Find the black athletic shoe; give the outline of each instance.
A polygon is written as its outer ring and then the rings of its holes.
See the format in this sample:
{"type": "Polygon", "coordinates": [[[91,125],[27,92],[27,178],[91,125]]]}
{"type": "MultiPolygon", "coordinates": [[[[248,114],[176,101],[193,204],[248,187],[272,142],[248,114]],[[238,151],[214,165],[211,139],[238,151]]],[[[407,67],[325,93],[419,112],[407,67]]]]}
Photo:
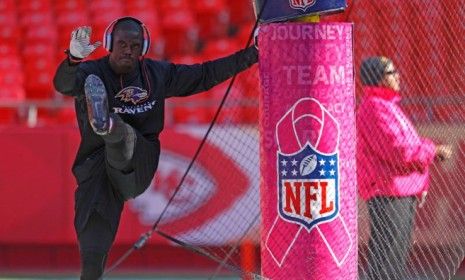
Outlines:
{"type": "Polygon", "coordinates": [[[88,114],[88,118],[91,125],[95,133],[101,135],[105,135],[109,133],[111,129],[112,123],[109,113],[107,95],[105,87],[102,81],[98,76],[91,74],[86,78],[84,87],[86,99],[88,114]]]}

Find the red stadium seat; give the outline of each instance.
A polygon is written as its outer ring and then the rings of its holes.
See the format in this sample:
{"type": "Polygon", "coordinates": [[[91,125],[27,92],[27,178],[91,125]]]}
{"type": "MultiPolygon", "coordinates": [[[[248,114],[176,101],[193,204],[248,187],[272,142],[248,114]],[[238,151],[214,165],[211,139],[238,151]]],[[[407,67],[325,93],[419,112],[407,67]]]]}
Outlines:
{"type": "Polygon", "coordinates": [[[0,16],[0,42],[3,44],[7,44],[13,47],[17,47],[19,46],[19,42],[21,38],[21,30],[17,24],[16,17],[15,17],[8,19],[4,18],[1,13],[0,16]]]}
{"type": "Polygon", "coordinates": [[[0,42],[0,57],[5,58],[5,57],[16,56],[18,55],[18,51],[16,47],[6,43],[0,42]]]}
{"type": "Polygon", "coordinates": [[[30,13],[30,12],[37,13],[46,13],[52,11],[52,5],[51,0],[20,0],[18,9],[21,13],[25,12],[30,13]]]}
{"type": "MultiPolygon", "coordinates": [[[[247,23],[240,26],[239,25],[238,31],[235,36],[239,44],[243,47],[245,47],[246,43],[250,41],[249,40],[253,31],[253,23],[247,23]]],[[[251,39],[250,43],[252,44],[253,42],[251,39]]]]}
{"type": "Polygon", "coordinates": [[[29,66],[25,67],[25,74],[26,78],[25,87],[27,94],[26,93],[27,98],[34,99],[48,99],[53,97],[54,93],[53,82],[53,78],[55,67],[51,68],[47,59],[42,58],[35,61],[29,66]]]}
{"type": "Polygon", "coordinates": [[[206,124],[210,122],[212,118],[211,110],[205,105],[207,101],[202,95],[195,95],[187,98],[183,98],[183,104],[181,105],[177,103],[172,112],[173,121],[178,124],[183,124],[187,123],[194,124],[206,124]]]}
{"type": "Polygon", "coordinates": [[[0,1],[0,14],[8,13],[17,11],[16,10],[16,1],[14,0],[4,0],[0,1]]]}
{"type": "MultiPolygon", "coordinates": [[[[90,25],[89,19],[86,12],[78,10],[72,11],[63,10],[57,14],[56,23],[58,30],[58,51],[66,50],[69,46],[70,39],[72,31],[79,26],[83,26],[90,25]]],[[[91,40],[101,40],[101,38],[96,38],[93,34],[91,40]]]]}
{"type": "Polygon", "coordinates": [[[195,2],[194,8],[196,20],[199,26],[200,31],[199,35],[202,40],[205,40],[213,38],[223,37],[227,35],[229,26],[229,20],[230,16],[228,8],[224,0],[199,0],[195,2]]]}
{"type": "Polygon", "coordinates": [[[252,1],[248,0],[237,0],[233,1],[228,1],[226,2],[229,8],[230,14],[230,22],[237,26],[241,25],[245,23],[252,22],[252,24],[255,20],[255,17],[253,9],[252,1]]]}
{"type": "MultiPolygon", "coordinates": [[[[111,22],[120,17],[124,16],[123,10],[119,8],[117,9],[113,9],[106,13],[102,13],[91,16],[90,21],[91,19],[92,35],[91,41],[93,42],[98,41],[103,42],[103,36],[106,29],[111,22]]],[[[94,59],[102,57],[109,53],[102,47],[100,47],[89,56],[89,59],[94,59]]]]}
{"type": "Polygon", "coordinates": [[[56,25],[40,25],[42,26],[33,27],[29,27],[25,29],[25,33],[23,39],[23,45],[32,44],[42,44],[40,43],[56,45],[57,40],[58,38],[58,34],[56,29],[56,25]]]}
{"type": "Polygon", "coordinates": [[[85,0],[68,0],[64,1],[54,1],[54,8],[57,14],[72,12],[80,12],[85,13],[87,8],[87,1],[85,0]]]}
{"type": "Polygon", "coordinates": [[[156,13],[156,5],[154,2],[156,1],[146,0],[133,0],[135,1],[128,2],[126,5],[126,10],[129,14],[134,12],[145,11],[155,11],[156,13]]]}
{"type": "Polygon", "coordinates": [[[107,13],[111,13],[115,11],[119,11],[122,13],[124,10],[124,6],[122,1],[120,0],[92,0],[94,1],[89,1],[89,8],[90,12],[94,15],[100,14],[104,11],[107,13]]]}
{"type": "MultiPolygon", "coordinates": [[[[185,123],[194,124],[206,124],[210,123],[213,118],[213,112],[212,107],[217,105],[212,103],[205,94],[201,94],[192,96],[186,98],[182,98],[182,100],[171,99],[167,102],[173,102],[175,106],[172,111],[172,118],[175,123],[181,124],[185,123]]],[[[182,56],[176,56],[171,59],[172,62],[178,64],[185,64],[189,65],[203,62],[205,58],[199,55],[186,55],[182,56]]]]}
{"type": "Polygon", "coordinates": [[[177,55],[193,54],[198,44],[198,29],[193,16],[190,10],[179,10],[171,12],[169,16],[162,17],[162,29],[163,35],[166,40],[165,51],[167,56],[170,57],[177,55]]]}
{"type": "Polygon", "coordinates": [[[170,1],[157,1],[157,8],[159,12],[162,17],[167,16],[169,16],[172,12],[176,11],[181,10],[191,9],[192,4],[192,0],[172,0],[170,1]]]}
{"type": "MultiPolygon", "coordinates": [[[[221,124],[224,123],[241,123],[243,120],[242,104],[243,88],[240,82],[236,80],[232,86],[229,92],[228,97],[225,102],[221,111],[217,119],[217,123],[221,124]]],[[[227,90],[231,80],[228,80],[214,87],[207,92],[202,94],[207,101],[208,106],[207,108],[209,116],[213,117],[217,110],[227,90]]]]}
{"type": "Polygon", "coordinates": [[[57,16],[55,21],[59,28],[64,27],[72,27],[70,26],[76,27],[80,26],[89,25],[90,24],[88,15],[87,15],[86,11],[78,10],[63,10],[59,12],[57,12],[57,16]]]}
{"type": "Polygon", "coordinates": [[[96,11],[95,10],[95,14],[91,14],[90,17],[91,26],[95,29],[99,31],[100,32],[96,32],[101,36],[103,36],[104,31],[108,25],[118,18],[125,16],[125,13],[123,9],[122,9],[116,8],[118,9],[111,9],[103,13],[96,11]]]}
{"type": "Polygon", "coordinates": [[[3,74],[4,73],[8,71],[22,71],[21,65],[21,61],[19,57],[15,55],[12,55],[3,57],[0,60],[0,72],[1,70],[3,74]]]}
{"type": "MultiPolygon", "coordinates": [[[[120,8],[108,10],[108,12],[102,13],[101,12],[93,15],[90,19],[92,28],[92,42],[99,41],[103,42],[103,37],[105,29],[107,28],[109,24],[118,18],[124,16],[124,11],[121,6],[120,8]]],[[[107,53],[103,47],[99,47],[89,58],[92,59],[97,58],[106,55],[107,53]]]]}
{"type": "Polygon", "coordinates": [[[8,10],[4,11],[1,11],[0,16],[0,22],[3,26],[3,24],[8,25],[13,25],[17,23],[17,15],[15,11],[16,10],[8,10]]]}
{"type": "Polygon", "coordinates": [[[20,36],[20,32],[18,28],[14,26],[8,26],[0,24],[0,42],[7,44],[13,47],[17,47],[18,45],[20,36]]]}
{"type": "Polygon", "coordinates": [[[19,20],[21,27],[26,28],[32,28],[44,25],[53,25],[54,23],[54,18],[52,13],[50,9],[46,11],[41,12],[33,11],[28,11],[20,14],[19,20]]]}
{"type": "Polygon", "coordinates": [[[23,60],[25,79],[25,87],[28,98],[51,98],[54,92],[52,80],[57,66],[55,57],[56,45],[37,44],[39,45],[27,45],[23,50],[22,56],[23,60]]]}
{"type": "MultiPolygon", "coordinates": [[[[0,69],[0,87],[14,88],[18,87],[22,89],[24,82],[23,72],[19,69],[0,69]]],[[[14,95],[15,100],[18,96],[14,95]]],[[[6,96],[1,96],[2,99],[6,96]]]]}
{"type": "Polygon", "coordinates": [[[176,56],[171,58],[170,61],[177,64],[185,64],[190,65],[198,63],[201,63],[205,61],[205,57],[195,54],[196,55],[192,55],[176,56]]]}
{"type": "Polygon", "coordinates": [[[212,41],[207,41],[206,44],[205,48],[203,50],[203,54],[205,58],[209,60],[229,55],[234,53],[238,51],[241,47],[234,38],[224,38],[224,39],[220,39],[212,41]]]}
{"type": "Polygon", "coordinates": [[[10,101],[23,101],[25,98],[25,93],[24,88],[20,85],[14,84],[10,85],[6,85],[2,84],[0,80],[0,86],[1,84],[0,91],[0,104],[1,102],[10,101]]]}
{"type": "MultiPolygon", "coordinates": [[[[245,72],[241,73],[237,76],[222,110],[217,119],[217,123],[256,123],[258,120],[258,66],[254,66],[245,72]]],[[[193,102],[183,105],[175,107],[173,111],[173,118],[176,123],[208,123],[212,120],[221,101],[231,81],[229,80],[216,86],[205,93],[187,98],[193,102]]],[[[208,57],[198,55],[174,57],[171,61],[178,64],[189,64],[200,63],[213,58],[222,56],[227,54],[219,51],[216,56],[208,57]]]]}
{"type": "Polygon", "coordinates": [[[105,30],[108,25],[115,20],[125,15],[125,10],[121,0],[98,0],[90,2],[89,10],[90,22],[93,29],[93,34],[101,41],[105,30]]]}
{"type": "MultiPolygon", "coordinates": [[[[0,100],[24,100],[25,96],[23,87],[24,81],[23,73],[19,66],[8,67],[3,61],[0,65],[0,89],[1,91],[0,96],[0,100]]],[[[18,63],[19,65],[19,60],[17,57],[14,62],[13,59],[11,62],[15,64],[18,63]]]]}
{"type": "Polygon", "coordinates": [[[16,14],[14,11],[6,11],[0,13],[0,43],[6,43],[12,46],[17,46],[20,38],[21,38],[21,30],[18,25],[18,22],[16,14]]]}
{"type": "Polygon", "coordinates": [[[151,43],[149,51],[147,55],[150,57],[154,57],[160,59],[164,57],[165,49],[165,39],[163,36],[161,28],[159,24],[147,25],[146,23],[146,28],[147,28],[150,34],[151,43]]]}
{"type": "Polygon", "coordinates": [[[148,27],[150,26],[151,28],[158,27],[159,25],[160,20],[158,16],[158,14],[155,9],[149,9],[145,10],[128,10],[126,14],[126,15],[131,16],[136,18],[142,22],[148,27]]]}
{"type": "Polygon", "coordinates": [[[17,123],[19,120],[17,112],[17,109],[6,106],[5,102],[19,102],[25,100],[25,91],[23,85],[24,80],[21,68],[21,62],[19,58],[16,54],[11,53],[7,56],[3,56],[3,54],[6,50],[0,45],[0,54],[3,57],[0,61],[0,123],[17,123]]]}
{"type": "MultiPolygon", "coordinates": [[[[42,43],[44,44],[26,45],[24,47],[22,53],[23,59],[23,63],[28,64],[34,58],[39,58],[40,56],[44,57],[48,57],[53,55],[55,53],[56,47],[57,46],[53,45],[42,43]]],[[[53,63],[53,61],[50,62],[53,63]]]]}

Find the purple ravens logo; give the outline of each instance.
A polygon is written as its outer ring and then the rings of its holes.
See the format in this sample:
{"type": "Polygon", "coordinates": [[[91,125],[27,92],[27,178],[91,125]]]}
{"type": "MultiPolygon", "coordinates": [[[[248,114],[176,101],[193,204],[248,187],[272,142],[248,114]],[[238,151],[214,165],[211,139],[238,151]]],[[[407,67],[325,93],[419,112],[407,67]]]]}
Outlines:
{"type": "Polygon", "coordinates": [[[144,89],[138,87],[132,86],[130,86],[123,89],[117,94],[116,94],[115,98],[119,98],[121,101],[129,103],[130,102],[134,104],[135,105],[142,103],[147,100],[149,96],[147,91],[144,89]]]}

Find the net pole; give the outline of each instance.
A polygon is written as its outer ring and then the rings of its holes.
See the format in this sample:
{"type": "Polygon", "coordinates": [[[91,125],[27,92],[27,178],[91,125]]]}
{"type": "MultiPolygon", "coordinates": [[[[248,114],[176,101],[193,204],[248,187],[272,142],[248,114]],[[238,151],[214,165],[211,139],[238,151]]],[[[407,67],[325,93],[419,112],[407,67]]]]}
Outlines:
{"type": "MultiPolygon", "coordinates": [[[[256,263],[256,247],[254,241],[249,238],[246,237],[241,244],[240,249],[240,255],[241,265],[242,271],[255,271],[256,263]]],[[[242,280],[253,280],[252,276],[247,274],[242,275],[242,280]]]]}

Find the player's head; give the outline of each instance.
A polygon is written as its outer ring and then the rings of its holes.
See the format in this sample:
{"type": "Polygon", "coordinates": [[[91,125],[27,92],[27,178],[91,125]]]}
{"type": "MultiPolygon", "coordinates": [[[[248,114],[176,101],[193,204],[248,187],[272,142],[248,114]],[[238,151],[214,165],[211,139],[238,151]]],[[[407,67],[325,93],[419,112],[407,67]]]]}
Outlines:
{"type": "Polygon", "coordinates": [[[380,86],[389,88],[398,92],[400,88],[399,74],[392,61],[388,58],[381,56],[375,57],[370,57],[362,61],[360,72],[361,79],[363,85],[368,86],[380,86]]]}
{"type": "Polygon", "coordinates": [[[137,19],[130,17],[126,17],[115,20],[107,29],[104,36],[104,46],[110,53],[110,64],[112,68],[116,73],[121,74],[132,72],[138,65],[139,58],[147,53],[150,42],[148,32],[143,24],[137,19]]]}

